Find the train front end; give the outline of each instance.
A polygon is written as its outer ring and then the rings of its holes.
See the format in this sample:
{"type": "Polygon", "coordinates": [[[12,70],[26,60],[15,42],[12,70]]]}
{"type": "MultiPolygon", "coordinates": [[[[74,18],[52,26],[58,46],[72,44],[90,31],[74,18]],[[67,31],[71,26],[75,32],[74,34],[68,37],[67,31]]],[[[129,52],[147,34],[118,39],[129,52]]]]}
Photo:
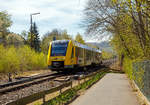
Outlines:
{"type": "Polygon", "coordinates": [[[69,52],[70,52],[68,46],[69,48],[70,42],[69,40],[58,40],[56,41],[52,41],[50,44],[48,54],[48,68],[55,71],[61,71],[65,69],[66,68],[72,68],[72,64],[71,66],[68,61],[69,61],[69,60],[68,56],[70,55],[69,52]]]}

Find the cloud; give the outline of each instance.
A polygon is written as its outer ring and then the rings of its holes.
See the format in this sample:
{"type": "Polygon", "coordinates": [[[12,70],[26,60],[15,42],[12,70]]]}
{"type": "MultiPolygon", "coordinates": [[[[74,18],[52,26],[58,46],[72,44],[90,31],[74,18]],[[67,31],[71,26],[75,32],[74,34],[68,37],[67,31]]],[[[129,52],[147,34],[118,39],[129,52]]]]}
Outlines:
{"type": "Polygon", "coordinates": [[[50,31],[55,28],[66,29],[68,30],[69,34],[75,35],[77,32],[84,33],[84,29],[82,29],[77,25],[81,22],[82,14],[82,10],[83,10],[87,0],[0,0],[0,11],[2,11],[7,10],[10,15],[11,13],[12,17],[13,24],[9,30],[17,33],[21,33],[23,29],[28,31],[30,26],[30,15],[31,13],[40,12],[40,14],[36,16],[33,16],[33,20],[37,23],[39,30],[40,34],[42,35],[48,31],[50,31]]]}

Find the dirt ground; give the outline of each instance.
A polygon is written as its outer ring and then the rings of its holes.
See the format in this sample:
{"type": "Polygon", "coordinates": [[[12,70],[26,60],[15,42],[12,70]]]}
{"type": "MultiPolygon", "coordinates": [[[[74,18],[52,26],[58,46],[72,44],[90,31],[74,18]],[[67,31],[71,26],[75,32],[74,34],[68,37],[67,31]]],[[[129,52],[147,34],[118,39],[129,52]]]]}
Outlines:
{"type": "Polygon", "coordinates": [[[114,70],[119,70],[120,71],[121,70],[120,63],[119,61],[112,63],[109,67],[114,70]]]}
{"type": "MultiPolygon", "coordinates": [[[[40,74],[50,73],[52,71],[48,69],[44,69],[42,70],[33,70],[29,71],[19,72],[15,74],[16,73],[12,74],[13,81],[15,79],[13,78],[20,77],[25,77],[32,76],[40,74]]],[[[8,75],[6,74],[2,74],[1,72],[0,77],[0,84],[7,82],[8,82],[8,75]]]]}

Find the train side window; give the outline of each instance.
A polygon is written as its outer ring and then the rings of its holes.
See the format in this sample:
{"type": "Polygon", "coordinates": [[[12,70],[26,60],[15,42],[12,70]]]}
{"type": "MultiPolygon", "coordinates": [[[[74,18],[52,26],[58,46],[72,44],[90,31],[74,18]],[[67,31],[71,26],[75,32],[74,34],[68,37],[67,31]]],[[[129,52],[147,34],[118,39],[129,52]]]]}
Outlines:
{"type": "Polygon", "coordinates": [[[78,47],[75,47],[75,54],[77,58],[78,56],[78,47]]]}
{"type": "Polygon", "coordinates": [[[74,56],[74,48],[72,46],[72,51],[71,58],[75,57],[74,56]]]}

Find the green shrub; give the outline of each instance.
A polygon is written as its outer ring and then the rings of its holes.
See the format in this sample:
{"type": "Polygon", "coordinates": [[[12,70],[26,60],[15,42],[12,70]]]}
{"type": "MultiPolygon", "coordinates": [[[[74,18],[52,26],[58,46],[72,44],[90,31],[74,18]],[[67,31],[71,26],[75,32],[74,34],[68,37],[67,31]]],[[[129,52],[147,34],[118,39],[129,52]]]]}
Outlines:
{"type": "Polygon", "coordinates": [[[14,71],[19,70],[20,62],[19,63],[19,58],[17,54],[16,49],[12,46],[6,49],[2,48],[1,51],[2,52],[4,53],[0,55],[2,56],[0,58],[1,58],[0,61],[1,66],[2,70],[1,71],[5,73],[12,72],[16,72],[14,71]]]}
{"type": "Polygon", "coordinates": [[[0,72],[3,73],[10,73],[20,71],[30,70],[37,69],[41,69],[46,68],[46,55],[45,55],[42,53],[34,52],[36,51],[32,50],[29,46],[22,46],[18,48],[12,47],[14,46],[6,47],[4,48],[1,44],[0,47],[0,72]]]}
{"type": "Polygon", "coordinates": [[[0,45],[0,72],[4,72],[3,62],[4,63],[3,61],[4,59],[4,53],[5,55],[6,51],[2,45],[0,45]]]}
{"type": "Polygon", "coordinates": [[[44,68],[46,67],[46,55],[45,55],[42,53],[34,53],[36,52],[32,53],[32,62],[31,62],[33,69],[44,68]]]}
{"type": "Polygon", "coordinates": [[[110,59],[114,57],[115,55],[111,52],[102,51],[102,59],[106,60],[104,59],[110,59]]]}
{"type": "Polygon", "coordinates": [[[20,69],[23,71],[27,69],[30,70],[31,68],[32,55],[31,57],[32,52],[31,49],[27,46],[22,46],[24,47],[20,47],[17,52],[18,52],[18,56],[20,57],[20,63],[21,61],[20,69]]]}
{"type": "Polygon", "coordinates": [[[131,58],[125,57],[123,63],[123,69],[126,73],[130,79],[133,79],[133,74],[132,76],[133,72],[133,67],[132,66],[133,60],[129,59],[131,58]]]}

